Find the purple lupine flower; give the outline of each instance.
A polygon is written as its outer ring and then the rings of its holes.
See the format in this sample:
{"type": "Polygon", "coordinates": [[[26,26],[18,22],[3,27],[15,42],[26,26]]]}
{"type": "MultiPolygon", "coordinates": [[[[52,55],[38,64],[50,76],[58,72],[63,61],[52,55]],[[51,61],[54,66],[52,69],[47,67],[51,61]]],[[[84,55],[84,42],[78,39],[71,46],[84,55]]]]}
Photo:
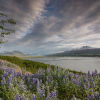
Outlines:
{"type": "Polygon", "coordinates": [[[69,79],[70,81],[73,75],[71,72],[67,75],[69,76],[69,79]]]}
{"type": "Polygon", "coordinates": [[[32,94],[31,99],[31,100],[35,100],[35,94],[32,94]]]}
{"type": "Polygon", "coordinates": [[[51,69],[49,68],[47,68],[47,72],[50,73],[51,69]]]}
{"type": "Polygon", "coordinates": [[[32,83],[33,84],[34,84],[38,81],[37,80],[36,78],[31,79],[33,80],[32,83]]]}
{"type": "Polygon", "coordinates": [[[45,91],[46,90],[42,89],[40,91],[40,96],[43,97],[45,96],[45,91]]]}
{"type": "Polygon", "coordinates": [[[26,86],[25,86],[23,81],[21,79],[20,84],[20,86],[23,91],[27,90],[26,89],[26,86]]]}
{"type": "Polygon", "coordinates": [[[93,89],[91,89],[92,94],[93,93],[93,89]]]}
{"type": "Polygon", "coordinates": [[[72,78],[73,83],[77,85],[81,84],[80,83],[79,80],[73,79],[72,78]]]}
{"type": "Polygon", "coordinates": [[[91,97],[93,100],[95,98],[94,94],[92,94],[91,97]]]}
{"type": "Polygon", "coordinates": [[[96,76],[96,73],[94,72],[92,72],[92,77],[96,76]]]}
{"type": "Polygon", "coordinates": [[[87,100],[91,100],[89,99],[91,98],[89,94],[87,94],[87,100]]]}
{"type": "Polygon", "coordinates": [[[91,75],[89,70],[88,72],[88,76],[90,76],[91,75]]]}
{"type": "Polygon", "coordinates": [[[21,77],[22,75],[22,73],[20,72],[15,73],[17,74],[17,76],[21,77]]]}
{"type": "Polygon", "coordinates": [[[9,84],[12,83],[13,78],[11,77],[13,76],[9,76],[8,78],[8,82],[9,84]]]}
{"type": "Polygon", "coordinates": [[[41,68],[39,68],[38,73],[40,75],[42,75],[43,71],[41,68]]]}
{"type": "Polygon", "coordinates": [[[57,98],[57,93],[58,95],[57,91],[53,91],[50,93],[50,97],[55,98],[57,98]]]}
{"type": "Polygon", "coordinates": [[[73,94],[73,96],[72,100],[76,100],[75,96],[73,94]]]}
{"type": "Polygon", "coordinates": [[[40,80],[40,83],[42,83],[42,80],[40,80]]]}
{"type": "Polygon", "coordinates": [[[95,100],[93,99],[98,100],[100,99],[100,95],[99,94],[95,92],[94,94],[90,95],[88,94],[87,96],[87,100],[95,100]]]}
{"type": "Polygon", "coordinates": [[[94,96],[96,99],[100,99],[100,94],[96,92],[95,91],[94,96]]]}
{"type": "Polygon", "coordinates": [[[5,77],[2,76],[1,84],[4,85],[6,84],[6,80],[5,77]]]}
{"type": "Polygon", "coordinates": [[[99,95],[96,91],[94,94],[95,97],[98,97],[99,95]]]}
{"type": "Polygon", "coordinates": [[[39,79],[37,79],[37,92],[39,92],[39,90],[40,84],[39,79]]]}
{"type": "Polygon", "coordinates": [[[15,100],[20,100],[20,96],[17,94],[14,99],[15,100]]]}
{"type": "Polygon", "coordinates": [[[87,86],[87,88],[90,88],[90,83],[88,81],[87,86]]]}
{"type": "Polygon", "coordinates": [[[25,100],[25,96],[24,95],[20,97],[20,100],[25,100]]]}
{"type": "Polygon", "coordinates": [[[3,76],[6,77],[8,77],[8,72],[4,72],[3,76]]]}
{"type": "Polygon", "coordinates": [[[94,73],[97,74],[97,70],[95,69],[94,73]]]}

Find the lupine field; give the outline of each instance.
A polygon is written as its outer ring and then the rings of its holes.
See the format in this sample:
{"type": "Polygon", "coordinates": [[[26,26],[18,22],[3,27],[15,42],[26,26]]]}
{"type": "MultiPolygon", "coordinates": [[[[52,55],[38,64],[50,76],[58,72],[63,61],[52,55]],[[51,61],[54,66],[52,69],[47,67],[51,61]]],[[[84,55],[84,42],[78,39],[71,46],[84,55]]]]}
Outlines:
{"type": "Polygon", "coordinates": [[[89,70],[87,74],[81,73],[74,73],[68,70],[60,68],[56,66],[54,68],[50,68],[50,66],[46,69],[41,69],[41,65],[39,69],[35,74],[26,72],[22,70],[23,71],[17,71],[13,68],[8,66],[1,63],[0,66],[0,100],[100,100],[100,73],[96,72],[98,71],[96,70],[90,74],[89,70]]]}

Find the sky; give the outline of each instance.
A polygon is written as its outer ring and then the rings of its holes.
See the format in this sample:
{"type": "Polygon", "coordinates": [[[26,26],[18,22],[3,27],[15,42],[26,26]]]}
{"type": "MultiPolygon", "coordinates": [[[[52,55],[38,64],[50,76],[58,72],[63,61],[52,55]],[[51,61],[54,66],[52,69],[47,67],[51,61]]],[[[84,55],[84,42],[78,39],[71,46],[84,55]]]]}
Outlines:
{"type": "Polygon", "coordinates": [[[34,55],[45,55],[68,50],[75,48],[78,48],[85,45],[100,48],[100,0],[0,0],[0,12],[4,12],[5,13],[12,18],[14,18],[16,22],[15,30],[16,32],[4,38],[8,41],[3,44],[1,44],[0,52],[9,51],[15,51],[15,50],[34,55]]]}

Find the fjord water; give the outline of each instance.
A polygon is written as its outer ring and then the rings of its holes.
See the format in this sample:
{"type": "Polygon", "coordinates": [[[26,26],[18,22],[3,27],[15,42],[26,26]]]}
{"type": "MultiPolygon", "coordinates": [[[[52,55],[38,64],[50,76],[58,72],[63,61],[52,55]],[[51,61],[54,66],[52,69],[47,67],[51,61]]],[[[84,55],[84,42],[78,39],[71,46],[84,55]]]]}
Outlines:
{"type": "Polygon", "coordinates": [[[29,60],[31,60],[41,62],[52,65],[56,65],[60,67],[64,67],[64,68],[73,70],[77,71],[88,72],[88,70],[91,72],[95,70],[96,69],[99,73],[100,71],[100,58],[98,57],[41,57],[39,58],[33,58],[29,60]]]}

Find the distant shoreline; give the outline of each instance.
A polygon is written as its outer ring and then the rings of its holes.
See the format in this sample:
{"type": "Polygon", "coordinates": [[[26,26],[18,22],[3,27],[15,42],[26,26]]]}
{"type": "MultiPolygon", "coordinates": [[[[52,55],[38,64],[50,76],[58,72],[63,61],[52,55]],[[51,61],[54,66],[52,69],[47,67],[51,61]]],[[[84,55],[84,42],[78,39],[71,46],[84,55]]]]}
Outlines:
{"type": "Polygon", "coordinates": [[[100,57],[100,55],[74,55],[62,56],[55,56],[49,55],[51,56],[44,56],[47,57],[100,57]]]}

